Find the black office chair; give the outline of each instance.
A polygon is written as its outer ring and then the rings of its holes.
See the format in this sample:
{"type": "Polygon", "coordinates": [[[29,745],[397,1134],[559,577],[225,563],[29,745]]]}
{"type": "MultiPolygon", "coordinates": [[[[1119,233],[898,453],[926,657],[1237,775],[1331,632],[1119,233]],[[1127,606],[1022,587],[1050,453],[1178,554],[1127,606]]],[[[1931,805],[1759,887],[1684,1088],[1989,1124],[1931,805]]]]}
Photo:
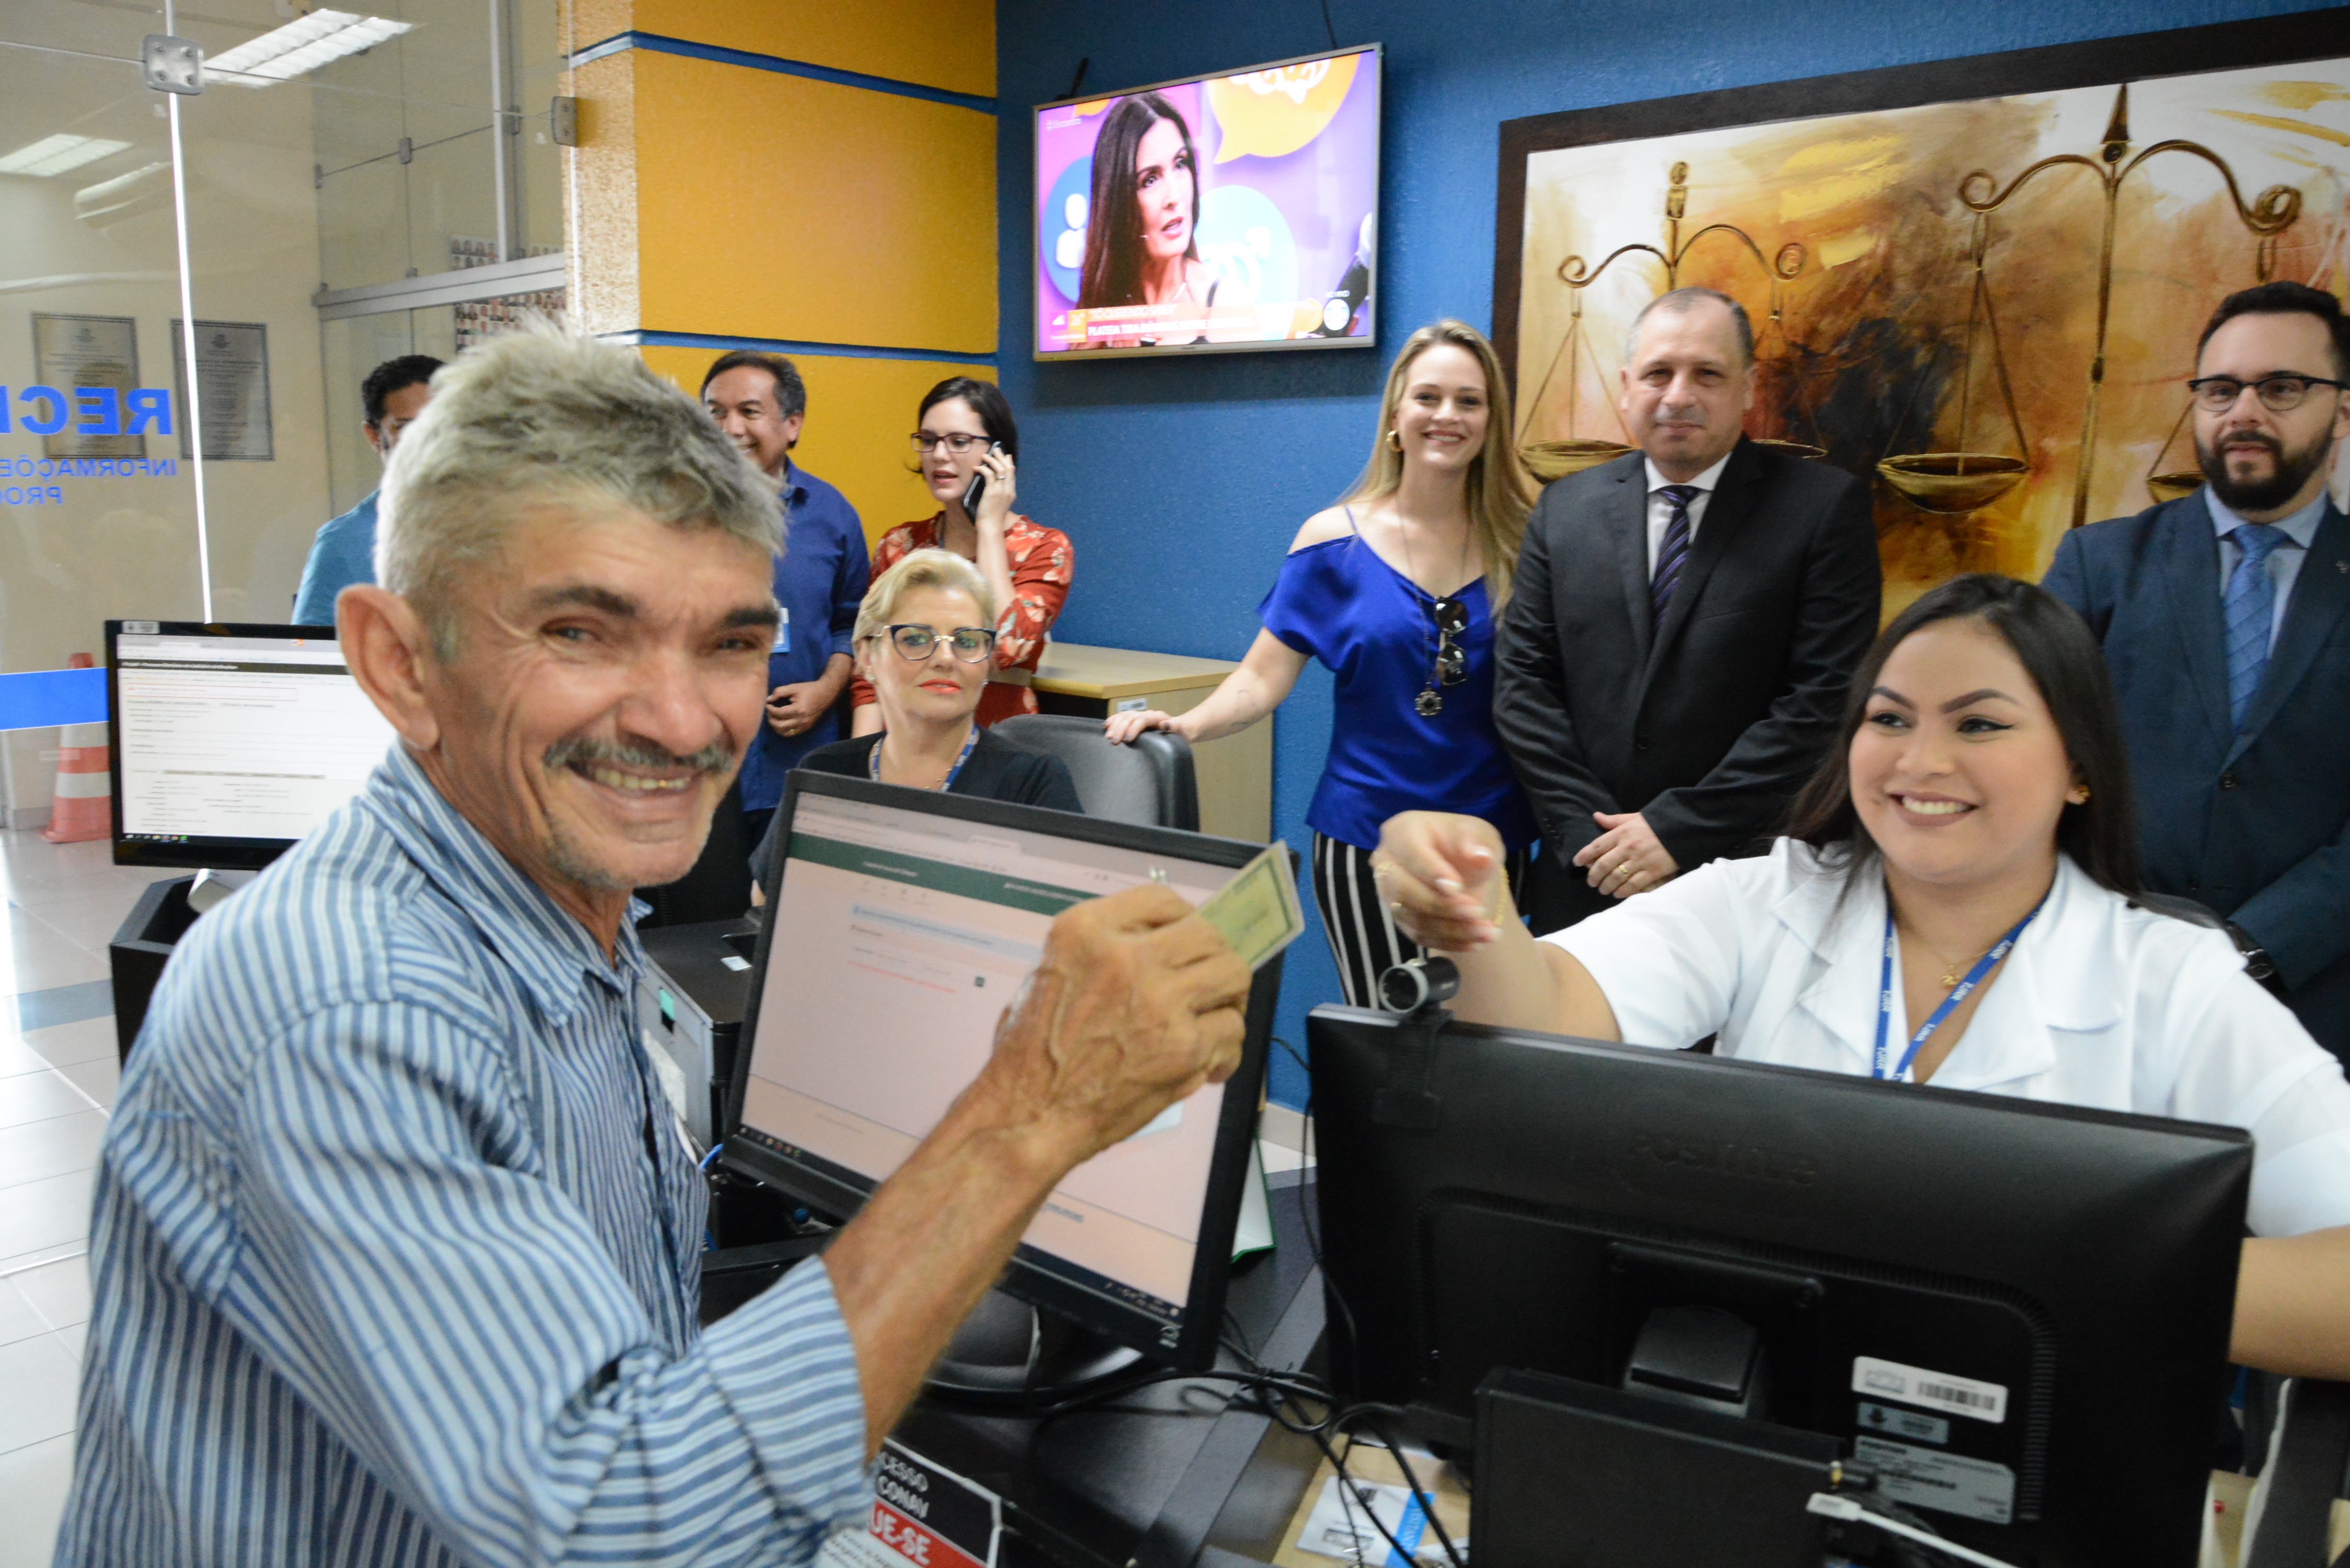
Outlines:
{"type": "Polygon", "coordinates": [[[1087,815],[1126,823],[1199,830],[1196,769],[1189,742],[1162,731],[1147,731],[1128,745],[1108,742],[1099,719],[1033,713],[1006,719],[993,726],[994,734],[1023,748],[1059,757],[1069,769],[1087,815]]]}
{"type": "Polygon", "coordinates": [[[2275,1396],[2274,1436],[2266,1447],[2265,1462],[2270,1490],[2254,1534],[2241,1542],[2241,1562],[2249,1568],[2334,1568],[2350,1562],[2350,1549],[2336,1556],[2330,1551],[2334,1511],[2345,1491],[2345,1467],[2350,1467],[2350,1385],[2295,1377],[2282,1382],[2275,1396]]]}

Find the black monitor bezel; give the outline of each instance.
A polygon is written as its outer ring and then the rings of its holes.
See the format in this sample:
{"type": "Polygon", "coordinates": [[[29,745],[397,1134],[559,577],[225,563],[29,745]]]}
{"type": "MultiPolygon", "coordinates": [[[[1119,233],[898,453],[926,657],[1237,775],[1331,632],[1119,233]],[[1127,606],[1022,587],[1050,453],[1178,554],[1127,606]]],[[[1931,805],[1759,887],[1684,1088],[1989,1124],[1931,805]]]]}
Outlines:
{"type": "MultiPolygon", "coordinates": [[[[1278,955],[1257,971],[1249,999],[1241,1064],[1226,1082],[1182,1325],[1173,1344],[1166,1343],[1159,1318],[1051,1270],[1024,1243],[1015,1251],[1000,1287],[1175,1370],[1198,1371],[1213,1365],[1222,1331],[1223,1305],[1279,985],[1281,961],[1278,955]]],[[[788,774],[774,831],[777,850],[760,877],[768,910],[777,909],[787,857],[784,852],[799,801],[806,794],[845,800],[1237,869],[1262,852],[1263,846],[1175,829],[1147,826],[977,797],[910,789],[863,779],[801,771],[788,774]]],[[[742,1135],[743,1107],[754,1057],[776,921],[762,921],[725,1106],[722,1165],[737,1174],[787,1192],[845,1220],[855,1214],[878,1182],[857,1187],[823,1169],[793,1160],[742,1135]]]]}
{"type": "Polygon", "coordinates": [[[118,640],[129,626],[131,635],[246,638],[337,641],[337,628],[278,624],[149,620],[135,618],[105,620],[107,714],[111,795],[109,811],[113,865],[137,867],[258,870],[292,848],[298,839],[263,839],[224,836],[192,837],[177,843],[127,843],[124,830],[118,640]]]}
{"type": "MultiPolygon", "coordinates": [[[[1447,1021],[1428,1058],[1439,1129],[1394,1129],[1379,1124],[1378,1085],[1393,1081],[1401,1019],[1364,1010],[1322,1005],[1308,1018],[1326,1286],[1352,1307],[1334,1313],[1331,1377],[1342,1398],[1393,1399],[1411,1407],[1399,1428],[1445,1442],[1465,1442],[1470,1411],[1427,1401],[1426,1377],[1405,1370],[1411,1345],[1425,1351],[1429,1308],[1419,1296],[1425,1267],[1396,1253],[1419,1247],[1416,1220],[1432,1202],[1488,1190],[1439,1139],[1458,1094],[1497,1096],[1522,1116],[1543,1108],[1493,1049],[1577,1060],[1579,1104],[1606,1107],[1604,1136],[1576,1116],[1543,1123],[1543,1138],[1573,1150],[1497,1199],[1529,1212],[1586,1207],[1668,1247],[1704,1247],[1733,1237],[1736,1251],[1813,1251],[1815,1263],[1850,1264],[1901,1284],[1959,1278],[2031,1303],[2056,1347],[2045,1473],[2092,1494],[2114,1478],[2095,1464],[2082,1477],[2083,1448],[2113,1449],[2106,1425],[2081,1438],[2082,1403],[2111,1392],[2116,1378],[2083,1373],[2085,1347],[2111,1334],[2108,1293],[2163,1303],[2131,1324],[2129,1354],[2170,1371],[2208,1363],[2209,1384],[2162,1383],[2160,1424],[2130,1427],[2137,1464],[2157,1452],[2175,1470],[2158,1507],[2132,1499],[2133,1561],[2191,1563],[2208,1449],[2190,1455],[2160,1445],[2208,1441],[2222,1414],[2235,1280],[2233,1268],[2250,1184],[2253,1140],[2242,1128],[1764,1063],[1447,1021]],[[2141,1240],[2160,1230],[2167,1239],[2134,1254],[2126,1284],[2031,1240],[2052,1184],[2126,1152],[2133,1180],[2158,1164],[2200,1205],[2135,1210],[2141,1240]],[[1792,1154],[1814,1155],[1814,1212],[1773,1212],[1722,1198],[1722,1173],[1670,1182],[1624,1168],[1653,1116],[1687,1148],[1709,1148],[1740,1125],[1744,1153],[1783,1156],[1778,1169],[1739,1173],[1784,1181],[1792,1154]],[[1967,1150],[2030,1148],[2048,1164],[2028,1168],[1939,1159],[1963,1133],[1967,1150]],[[1747,1119],[1776,1116],[1804,1141],[1757,1140],[1747,1119]],[[1875,1103],[1889,1116],[1873,1134],[1847,1112],[1875,1103]],[[1799,1238],[1832,1218],[1839,1225],[1835,1244],[1799,1238]],[[1646,1083],[1599,1083],[1616,1064],[1641,1074],[1646,1083]],[[1912,1207],[1904,1196],[1931,1189],[1929,1202],[1912,1207]],[[1354,1366],[1369,1345],[1383,1360],[1354,1366]]],[[[2072,1503],[2022,1508],[2007,1527],[1936,1515],[1941,1532],[1994,1556],[2015,1556],[2016,1532],[2050,1566],[2109,1559],[2076,1552],[2083,1511],[2072,1503]]],[[[1482,1153],[1517,1146],[1489,1129],[1469,1148],[1482,1153]]],[[[1448,1376],[1474,1377],[1477,1369],[1448,1366],[1448,1376]]]]}
{"type": "Polygon", "coordinates": [[[1030,269],[1025,284],[1032,310],[1028,345],[1031,360],[1039,365],[1139,358],[1181,358],[1220,355],[1377,348],[1379,344],[1378,311],[1383,266],[1379,254],[1386,195],[1383,183],[1384,132],[1387,114],[1384,43],[1373,42],[1354,46],[1336,47],[1288,57],[1204,72],[1106,91],[1090,91],[1035,104],[1030,110],[1029,175],[1033,192],[1029,213],[1030,269]],[[1099,102],[1326,59],[1370,53],[1378,62],[1380,100],[1373,149],[1373,251],[1368,331],[1361,337],[1294,338],[1276,341],[1112,348],[1045,350],[1039,346],[1035,311],[1042,260],[1032,247],[1042,226],[1045,192],[1036,166],[1037,125],[1045,111],[1076,104],[1099,102]]]}

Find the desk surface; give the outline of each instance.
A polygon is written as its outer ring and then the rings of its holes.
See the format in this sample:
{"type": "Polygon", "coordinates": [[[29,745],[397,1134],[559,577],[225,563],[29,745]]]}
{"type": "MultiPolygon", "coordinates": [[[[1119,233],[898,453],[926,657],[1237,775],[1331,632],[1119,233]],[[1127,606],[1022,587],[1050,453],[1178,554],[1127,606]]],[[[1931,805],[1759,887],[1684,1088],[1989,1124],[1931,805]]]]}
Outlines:
{"type": "Polygon", "coordinates": [[[752,971],[747,963],[738,970],[726,961],[740,956],[723,941],[726,935],[757,929],[746,918],[639,929],[639,939],[648,956],[668,974],[718,1026],[739,1025],[748,1007],[752,971]]]}
{"type": "Polygon", "coordinates": [[[1110,701],[1215,684],[1239,666],[1232,661],[1053,641],[1047,646],[1033,680],[1035,689],[1070,696],[1110,701]]]}

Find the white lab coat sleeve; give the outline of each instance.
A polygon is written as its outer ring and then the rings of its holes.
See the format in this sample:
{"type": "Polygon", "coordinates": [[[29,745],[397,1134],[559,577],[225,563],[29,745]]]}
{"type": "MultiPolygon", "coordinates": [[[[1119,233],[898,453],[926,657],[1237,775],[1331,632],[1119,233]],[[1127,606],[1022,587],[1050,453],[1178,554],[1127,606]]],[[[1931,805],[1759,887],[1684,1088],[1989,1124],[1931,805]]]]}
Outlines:
{"type": "Polygon", "coordinates": [[[1772,859],[1712,862],[1543,939],[1565,950],[1581,962],[1606,995],[1626,1044],[1683,1049],[1722,1029],[1738,992],[1744,952],[1757,919],[1765,919],[1771,894],[1766,884],[1774,880],[1772,859]]]}

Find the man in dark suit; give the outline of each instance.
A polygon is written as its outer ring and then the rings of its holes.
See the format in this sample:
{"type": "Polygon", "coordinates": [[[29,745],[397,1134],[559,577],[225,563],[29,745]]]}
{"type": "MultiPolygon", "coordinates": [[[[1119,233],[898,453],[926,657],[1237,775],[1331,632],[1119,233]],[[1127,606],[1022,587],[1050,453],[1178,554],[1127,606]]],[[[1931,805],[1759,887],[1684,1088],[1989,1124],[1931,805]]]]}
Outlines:
{"type": "Polygon", "coordinates": [[[2350,430],[2350,325],[2332,295],[2280,281],[2230,296],[2206,327],[2190,389],[2203,491],[2137,514],[2077,529],[2063,539],[2043,585],[2082,614],[2102,641],[2116,683],[2132,764],[2148,888],[2199,900],[2226,918],[2252,973],[2272,984],[2319,1043],[2350,1059],[2350,524],[2326,493],[2334,454],[2350,430]]]}
{"type": "Polygon", "coordinates": [[[1846,472],[1744,440],[1741,427],[1756,391],[1751,323],[1737,302],[1710,289],[1682,288],[1658,297],[1636,321],[1622,375],[1621,414],[1641,451],[1551,484],[1532,515],[1499,643],[1495,722],[1539,818],[1548,854],[1538,858],[1525,904],[1537,933],[1560,928],[1710,859],[1748,852],[1767,838],[1833,739],[1847,682],[1878,625],[1882,579],[1867,488],[1846,472]]]}

